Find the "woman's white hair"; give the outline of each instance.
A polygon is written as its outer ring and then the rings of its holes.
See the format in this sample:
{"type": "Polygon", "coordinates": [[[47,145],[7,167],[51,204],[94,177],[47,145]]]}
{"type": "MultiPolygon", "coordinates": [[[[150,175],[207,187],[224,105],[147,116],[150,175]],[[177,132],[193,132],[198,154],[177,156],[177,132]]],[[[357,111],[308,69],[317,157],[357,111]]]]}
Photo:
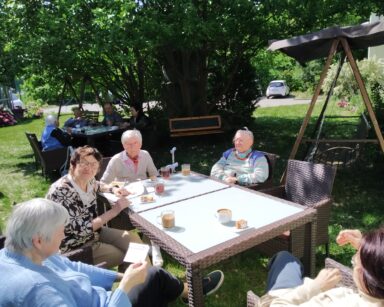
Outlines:
{"type": "Polygon", "coordinates": [[[139,130],[133,129],[135,130],[128,130],[123,133],[121,137],[121,143],[124,144],[127,140],[133,138],[137,138],[141,144],[142,142],[142,136],[139,130]]]}
{"type": "Polygon", "coordinates": [[[60,225],[65,225],[69,219],[69,215],[66,209],[61,205],[47,199],[40,198],[36,198],[19,204],[14,207],[8,220],[5,233],[6,237],[5,243],[5,247],[13,251],[21,253],[33,247],[32,238],[37,235],[46,241],[50,241],[54,232],[55,232],[60,225]]]}
{"type": "Polygon", "coordinates": [[[56,123],[57,117],[57,116],[53,114],[49,114],[46,118],[45,121],[46,125],[54,125],[56,123]]]}

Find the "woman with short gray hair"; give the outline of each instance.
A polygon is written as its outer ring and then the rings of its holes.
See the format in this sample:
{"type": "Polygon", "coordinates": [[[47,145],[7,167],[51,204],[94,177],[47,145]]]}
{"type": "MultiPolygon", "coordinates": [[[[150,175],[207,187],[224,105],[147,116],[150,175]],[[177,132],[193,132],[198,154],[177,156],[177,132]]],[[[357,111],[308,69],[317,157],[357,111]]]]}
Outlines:
{"type": "Polygon", "coordinates": [[[121,140],[124,150],[112,157],[101,179],[101,182],[109,184],[113,181],[117,181],[132,182],[138,179],[142,180],[151,177],[157,176],[157,169],[154,164],[153,160],[148,152],[141,149],[142,145],[142,136],[139,130],[127,130],[122,135],[121,140]]]}

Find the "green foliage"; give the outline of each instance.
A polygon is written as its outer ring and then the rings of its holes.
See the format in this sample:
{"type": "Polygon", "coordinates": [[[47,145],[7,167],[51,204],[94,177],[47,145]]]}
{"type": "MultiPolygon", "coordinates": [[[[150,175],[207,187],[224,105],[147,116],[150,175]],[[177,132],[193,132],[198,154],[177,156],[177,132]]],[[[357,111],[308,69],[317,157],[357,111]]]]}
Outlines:
{"type": "MultiPolygon", "coordinates": [[[[367,90],[370,95],[372,103],[381,122],[383,118],[384,88],[384,66],[381,60],[374,59],[365,59],[360,61],[356,61],[367,90]]],[[[352,71],[351,67],[346,63],[345,63],[342,68],[335,87],[333,91],[333,96],[337,99],[343,99],[351,103],[352,105],[361,110],[363,104],[359,88],[352,71]]],[[[338,64],[332,64],[323,85],[323,91],[328,92],[335,76],[338,64]]]]}

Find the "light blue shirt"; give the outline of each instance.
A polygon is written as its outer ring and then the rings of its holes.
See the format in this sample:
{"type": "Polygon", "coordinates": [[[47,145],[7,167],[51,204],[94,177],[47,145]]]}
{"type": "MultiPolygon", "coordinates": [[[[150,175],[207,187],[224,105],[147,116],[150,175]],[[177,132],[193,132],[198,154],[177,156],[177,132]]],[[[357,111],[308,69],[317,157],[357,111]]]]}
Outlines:
{"type": "Polygon", "coordinates": [[[51,256],[44,261],[42,266],[34,263],[28,258],[22,255],[10,251],[5,248],[0,251],[0,306],[26,306],[30,307],[39,306],[77,306],[81,307],[98,306],[114,306],[118,307],[122,306],[127,307],[131,306],[128,296],[122,290],[117,289],[112,293],[110,290],[117,276],[116,272],[99,268],[79,262],[72,262],[65,257],[58,255],[51,256]]]}

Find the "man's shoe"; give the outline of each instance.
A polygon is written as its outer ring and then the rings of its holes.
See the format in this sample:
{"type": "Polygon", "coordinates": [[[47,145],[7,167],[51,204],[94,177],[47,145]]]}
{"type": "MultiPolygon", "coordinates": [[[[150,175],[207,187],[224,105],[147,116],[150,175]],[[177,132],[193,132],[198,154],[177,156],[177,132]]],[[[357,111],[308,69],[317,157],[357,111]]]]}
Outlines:
{"type": "MultiPolygon", "coordinates": [[[[203,278],[203,292],[204,296],[207,296],[212,294],[216,292],[221,286],[224,280],[224,274],[221,270],[217,270],[210,272],[208,275],[203,278]]],[[[188,298],[186,298],[182,297],[181,299],[183,303],[188,304],[188,298]]]]}

